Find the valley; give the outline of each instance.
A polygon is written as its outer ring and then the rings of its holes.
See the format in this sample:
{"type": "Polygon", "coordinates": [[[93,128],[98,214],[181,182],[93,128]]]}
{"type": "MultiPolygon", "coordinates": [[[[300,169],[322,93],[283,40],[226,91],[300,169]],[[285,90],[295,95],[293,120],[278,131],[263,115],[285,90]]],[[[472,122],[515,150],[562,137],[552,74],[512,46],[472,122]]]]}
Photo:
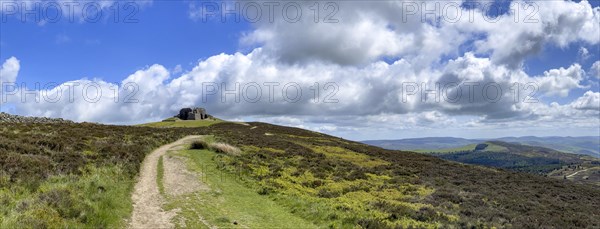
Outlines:
{"type": "Polygon", "coordinates": [[[542,147],[497,141],[487,141],[477,144],[471,144],[450,148],[446,148],[426,150],[416,150],[414,151],[445,159],[470,164],[500,168],[518,172],[523,172],[559,179],[564,179],[586,184],[599,185],[600,175],[597,171],[600,170],[600,158],[579,154],[565,153],[552,149],[542,147]]]}

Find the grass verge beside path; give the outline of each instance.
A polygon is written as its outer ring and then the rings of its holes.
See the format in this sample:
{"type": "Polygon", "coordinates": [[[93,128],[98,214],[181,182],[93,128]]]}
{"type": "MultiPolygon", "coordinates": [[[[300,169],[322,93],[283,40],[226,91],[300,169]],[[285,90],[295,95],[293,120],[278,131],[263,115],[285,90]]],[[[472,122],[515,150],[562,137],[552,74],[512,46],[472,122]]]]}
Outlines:
{"type": "Polygon", "coordinates": [[[313,224],[289,212],[289,210],[265,196],[258,194],[256,190],[245,185],[236,174],[221,171],[217,169],[217,165],[212,158],[218,155],[210,150],[185,150],[176,153],[189,159],[187,165],[190,170],[201,174],[200,178],[203,183],[210,187],[209,191],[199,191],[192,194],[178,197],[169,198],[166,210],[177,208],[182,209],[174,221],[178,227],[206,228],[212,226],[229,228],[234,227],[265,228],[317,228],[313,224]]]}

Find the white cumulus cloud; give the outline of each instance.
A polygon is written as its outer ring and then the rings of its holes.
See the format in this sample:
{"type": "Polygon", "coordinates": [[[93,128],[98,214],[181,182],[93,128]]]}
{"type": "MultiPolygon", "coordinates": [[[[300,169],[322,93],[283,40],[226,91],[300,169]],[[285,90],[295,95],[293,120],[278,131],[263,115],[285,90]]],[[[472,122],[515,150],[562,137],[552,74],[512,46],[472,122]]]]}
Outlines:
{"type": "MultiPolygon", "coordinates": [[[[296,23],[287,22],[277,15],[274,22],[262,21],[255,24],[253,30],[243,35],[239,43],[250,48],[250,52],[215,55],[200,61],[191,69],[176,68],[172,71],[158,63],[139,69],[116,84],[97,79],[80,79],[38,91],[39,103],[17,92],[9,98],[18,113],[108,123],[138,123],[158,120],[174,115],[181,107],[202,106],[216,116],[236,120],[260,120],[345,135],[356,133],[377,134],[371,130],[376,129],[383,133],[405,130],[430,132],[441,125],[460,130],[520,130],[525,126],[539,128],[589,128],[589,123],[597,123],[600,111],[598,93],[592,90],[564,105],[549,101],[535,100],[540,97],[568,96],[576,89],[590,88],[585,82],[585,72],[579,63],[570,63],[555,69],[548,69],[539,75],[530,75],[522,65],[526,58],[537,54],[549,45],[563,47],[580,42],[595,45],[599,43],[600,7],[592,8],[588,2],[556,1],[535,2],[538,6],[537,23],[524,23],[527,14],[520,13],[517,23],[512,13],[499,16],[496,22],[485,21],[482,9],[460,9],[464,18],[457,22],[422,22],[420,15],[406,18],[397,12],[405,12],[408,1],[383,1],[371,2],[349,1],[340,3],[335,23],[315,23],[313,17],[303,17],[296,23]],[[475,21],[468,21],[468,14],[473,14],[475,21]],[[57,100],[52,100],[57,93],[64,96],[57,100]],[[101,98],[96,97],[98,89],[102,92],[101,98]]],[[[19,61],[14,57],[5,61],[2,67],[2,82],[15,82],[20,66],[19,61]]],[[[590,71],[599,78],[600,62],[596,62],[590,71]]],[[[461,2],[438,1],[441,5],[461,2]]],[[[528,2],[516,1],[520,7],[528,2]]]]}
{"type": "Polygon", "coordinates": [[[0,84],[3,83],[11,83],[15,82],[15,81],[20,69],[20,61],[15,57],[10,57],[9,59],[5,60],[5,61],[0,68],[0,84]]]}

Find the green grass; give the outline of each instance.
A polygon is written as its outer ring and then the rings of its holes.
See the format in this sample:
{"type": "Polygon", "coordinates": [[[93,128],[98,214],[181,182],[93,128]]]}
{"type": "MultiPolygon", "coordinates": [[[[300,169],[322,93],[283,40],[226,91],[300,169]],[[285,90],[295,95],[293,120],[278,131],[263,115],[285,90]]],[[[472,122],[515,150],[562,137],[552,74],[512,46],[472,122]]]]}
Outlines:
{"type": "MultiPolygon", "coordinates": [[[[146,154],[157,147],[188,135],[213,135],[215,140],[243,149],[240,156],[215,153],[189,155],[191,168],[197,168],[204,163],[215,172],[207,174],[205,182],[212,190],[176,198],[166,197],[171,202],[167,207],[181,209],[174,221],[179,227],[200,228],[206,227],[200,217],[209,224],[225,227],[234,227],[233,220],[241,227],[303,227],[368,228],[599,228],[600,224],[597,214],[600,204],[600,192],[597,188],[574,183],[568,179],[557,180],[523,173],[516,173],[447,161],[427,155],[401,151],[391,151],[305,130],[259,123],[222,123],[200,128],[160,128],[83,124],[19,124],[3,123],[0,127],[0,228],[122,228],[131,211],[130,193],[133,188],[133,181],[146,154]],[[235,179],[238,167],[244,179],[235,179]]],[[[588,176],[583,172],[572,178],[588,176]]],[[[202,152],[198,150],[181,153],[202,152]]]]}
{"type": "Polygon", "coordinates": [[[222,123],[208,128],[218,141],[226,142],[243,150],[241,156],[231,156],[219,154],[214,159],[224,165],[226,171],[234,171],[239,168],[249,181],[259,185],[259,192],[292,210],[295,214],[320,226],[336,228],[498,228],[554,228],[598,226],[600,222],[595,213],[600,205],[600,192],[590,187],[572,184],[567,181],[551,179],[524,173],[516,173],[446,161],[426,155],[407,152],[386,150],[296,128],[282,127],[259,123],[250,123],[246,126],[229,123],[222,123]],[[390,163],[372,166],[367,163],[380,160],[390,163]],[[578,196],[566,201],[571,196],[578,196]]]}
{"type": "Polygon", "coordinates": [[[163,182],[164,178],[164,167],[163,156],[160,156],[157,167],[157,184],[159,189],[159,193],[164,196],[165,194],[164,186],[163,182]]]}
{"type": "Polygon", "coordinates": [[[173,141],[187,135],[198,134],[199,130],[190,128],[165,128],[161,129],[125,126],[112,126],[92,124],[49,124],[3,123],[0,127],[0,228],[126,228],[125,220],[130,216],[132,208],[131,195],[140,166],[146,154],[159,146],[173,141]]]}
{"type": "Polygon", "coordinates": [[[96,168],[88,167],[82,176],[67,175],[59,175],[53,176],[42,182],[36,190],[32,192],[27,188],[17,185],[0,188],[0,201],[2,205],[0,209],[0,228],[121,228],[126,226],[124,219],[130,216],[132,208],[132,203],[130,196],[132,180],[123,180],[123,171],[117,166],[96,168]]]}
{"type": "Polygon", "coordinates": [[[163,121],[143,124],[137,126],[152,127],[162,128],[183,127],[193,128],[196,127],[204,127],[223,122],[223,121],[219,119],[197,120],[190,120],[168,119],[163,121]]]}
{"type": "MultiPolygon", "coordinates": [[[[453,148],[439,149],[424,149],[414,150],[414,152],[425,153],[450,153],[468,151],[473,151],[478,144],[470,144],[460,147],[453,148]]],[[[507,152],[507,148],[505,147],[486,142],[488,146],[482,151],[485,152],[507,152]]]]}
{"type": "Polygon", "coordinates": [[[471,144],[460,147],[453,148],[439,149],[422,149],[414,150],[414,152],[425,153],[449,153],[463,151],[470,151],[474,150],[477,144],[471,144]]]}
{"type": "Polygon", "coordinates": [[[502,146],[487,142],[488,146],[482,151],[487,152],[507,152],[509,151],[506,147],[502,146]]]}
{"type": "MultiPolygon", "coordinates": [[[[201,181],[210,187],[210,191],[199,191],[188,196],[171,198],[167,208],[178,208],[182,209],[177,217],[181,217],[186,221],[185,225],[177,225],[181,227],[204,228],[208,227],[198,218],[202,217],[210,225],[221,227],[233,227],[236,221],[237,226],[253,228],[316,228],[313,224],[293,214],[287,209],[265,196],[258,194],[255,189],[246,185],[237,174],[225,172],[217,169],[217,163],[212,159],[218,154],[207,150],[185,150],[178,154],[189,158],[188,166],[192,170],[202,174],[201,181]]],[[[177,218],[173,222],[181,222],[177,218]]]]}
{"type": "MultiPolygon", "coordinates": [[[[434,190],[421,185],[399,184],[391,186],[392,176],[369,173],[365,173],[364,177],[353,171],[375,170],[379,167],[391,166],[389,162],[362,154],[344,147],[334,146],[322,146],[297,142],[315,152],[315,156],[321,157],[320,161],[325,164],[310,166],[316,169],[324,169],[326,164],[336,163],[340,166],[346,166],[342,173],[347,173],[350,179],[340,179],[331,175],[324,176],[316,171],[311,171],[301,168],[298,163],[302,163],[302,158],[296,157],[284,151],[267,147],[261,148],[250,146],[244,147],[243,155],[235,157],[219,154],[212,159],[224,166],[223,170],[235,171],[248,179],[248,184],[255,188],[259,194],[266,196],[289,209],[297,215],[319,226],[335,228],[353,228],[359,224],[365,227],[398,227],[435,228],[441,225],[434,222],[421,222],[415,217],[437,217],[442,221],[456,221],[456,216],[434,210],[433,205],[411,202],[415,200],[421,200],[431,195],[434,190]],[[278,157],[291,157],[286,159],[280,158],[273,158],[272,165],[264,164],[266,155],[278,157]],[[403,212],[392,216],[387,213],[390,209],[403,212]],[[421,211],[430,211],[422,213],[411,214],[421,211]],[[258,155],[263,155],[258,158],[253,158],[258,155]]],[[[303,137],[311,142],[315,140],[308,137],[303,137]]]]}
{"type": "Polygon", "coordinates": [[[349,162],[359,166],[372,168],[373,167],[385,165],[389,165],[389,162],[383,161],[383,160],[370,157],[364,154],[360,154],[340,147],[324,146],[315,146],[311,148],[318,153],[322,153],[327,156],[335,160],[340,160],[349,162]]]}

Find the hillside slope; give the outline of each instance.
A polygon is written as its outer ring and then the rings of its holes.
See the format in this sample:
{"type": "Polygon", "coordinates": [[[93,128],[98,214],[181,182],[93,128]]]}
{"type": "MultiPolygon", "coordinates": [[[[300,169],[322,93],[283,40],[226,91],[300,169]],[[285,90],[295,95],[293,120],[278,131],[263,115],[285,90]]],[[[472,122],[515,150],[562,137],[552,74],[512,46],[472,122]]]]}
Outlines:
{"type": "Polygon", "coordinates": [[[290,198],[292,210],[317,221],[332,221],[341,224],[357,224],[367,227],[422,226],[450,225],[463,226],[476,226],[480,225],[521,228],[526,227],[599,227],[600,221],[597,216],[600,212],[600,189],[575,184],[569,181],[557,180],[521,173],[516,173],[455,163],[416,153],[388,150],[300,129],[283,127],[260,123],[250,123],[246,125],[223,123],[208,128],[217,138],[242,148],[245,153],[239,157],[223,156],[222,161],[230,167],[239,166],[261,185],[262,192],[281,198],[290,198]]]}
{"type": "Polygon", "coordinates": [[[551,177],[559,179],[568,179],[577,181],[583,183],[592,184],[600,186],[600,173],[595,171],[600,170],[600,159],[585,155],[566,153],[543,147],[526,145],[497,141],[489,141],[478,144],[472,144],[458,147],[433,150],[421,151],[420,152],[448,160],[471,164],[500,168],[520,172],[524,172],[551,177]],[[570,176],[573,174],[577,175],[581,172],[581,176],[570,176]]]}
{"type": "Polygon", "coordinates": [[[427,138],[413,138],[409,139],[389,140],[373,140],[361,141],[363,143],[380,147],[387,149],[394,150],[428,150],[432,151],[436,150],[459,147],[471,144],[477,144],[483,142],[483,140],[467,139],[462,138],[446,137],[429,137],[427,138]]]}
{"type": "Polygon", "coordinates": [[[173,118],[169,118],[158,122],[147,123],[138,125],[138,126],[145,127],[157,127],[161,128],[182,127],[186,127],[190,128],[199,127],[203,127],[208,126],[222,122],[222,120],[216,118],[212,118],[201,120],[182,120],[178,118],[174,117],[173,118]]]}
{"type": "Polygon", "coordinates": [[[425,227],[433,228],[448,225],[459,227],[568,228],[600,227],[600,189],[576,184],[567,180],[557,180],[531,175],[456,163],[417,153],[387,150],[310,131],[261,123],[245,124],[224,122],[205,127],[191,128],[160,128],[112,126],[88,124],[3,124],[0,128],[0,164],[2,169],[0,183],[0,227],[119,227],[131,213],[131,201],[129,197],[142,160],[146,154],[160,145],[188,135],[211,135],[217,140],[240,148],[242,152],[238,155],[220,154],[210,157],[216,169],[243,177],[241,184],[270,199],[296,216],[321,227],[346,228],[360,226],[366,228],[425,227]]]}
{"type": "Polygon", "coordinates": [[[0,228],[115,228],[124,227],[124,220],[131,212],[131,201],[130,196],[135,177],[146,154],[153,149],[187,135],[191,135],[197,131],[182,129],[162,129],[65,122],[64,120],[20,117],[6,121],[0,125],[0,204],[0,228]]]}
{"type": "Polygon", "coordinates": [[[524,144],[525,145],[537,146],[549,148],[563,152],[577,154],[583,154],[600,158],[600,136],[578,137],[535,137],[532,136],[528,137],[518,137],[520,138],[509,137],[497,139],[496,140],[507,142],[524,144]]]}

